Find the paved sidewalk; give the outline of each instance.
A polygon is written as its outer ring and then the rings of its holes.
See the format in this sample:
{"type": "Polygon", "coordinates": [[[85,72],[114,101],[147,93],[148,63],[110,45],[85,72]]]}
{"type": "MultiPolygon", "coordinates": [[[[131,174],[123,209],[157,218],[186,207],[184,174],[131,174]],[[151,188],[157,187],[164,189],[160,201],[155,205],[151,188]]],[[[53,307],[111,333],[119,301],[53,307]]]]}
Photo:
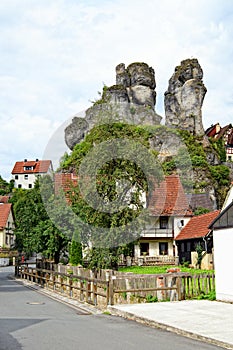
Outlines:
{"type": "Polygon", "coordinates": [[[215,301],[201,300],[190,300],[192,301],[163,302],[143,304],[117,305],[108,307],[112,314],[117,315],[171,331],[190,337],[203,340],[223,347],[229,349],[233,349],[233,304],[215,301]]]}

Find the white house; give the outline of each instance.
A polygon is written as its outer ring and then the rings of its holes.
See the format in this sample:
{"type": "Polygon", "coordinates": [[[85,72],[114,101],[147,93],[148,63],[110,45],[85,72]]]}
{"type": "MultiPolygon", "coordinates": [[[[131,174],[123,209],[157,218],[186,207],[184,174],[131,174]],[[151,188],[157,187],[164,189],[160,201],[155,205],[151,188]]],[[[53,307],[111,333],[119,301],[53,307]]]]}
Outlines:
{"type": "Polygon", "coordinates": [[[47,174],[51,174],[53,170],[51,160],[41,160],[37,159],[34,161],[28,161],[26,158],[24,161],[20,161],[16,162],[12,171],[12,176],[15,182],[15,187],[18,188],[30,189],[34,187],[35,180],[40,176],[46,175],[47,174]]]}
{"type": "Polygon", "coordinates": [[[233,242],[233,185],[229,192],[221,212],[209,227],[213,230],[214,259],[216,280],[216,299],[223,301],[233,302],[233,285],[232,272],[233,264],[232,260],[233,242]]]}
{"type": "Polygon", "coordinates": [[[175,239],[180,232],[182,228],[186,225],[193,215],[192,211],[189,206],[182,184],[178,175],[171,175],[169,176],[165,176],[164,180],[159,185],[155,185],[154,191],[148,201],[148,209],[150,213],[150,221],[142,232],[140,237],[139,244],[135,244],[135,258],[144,257],[144,260],[149,262],[150,258],[157,258],[157,260],[170,261],[174,260],[178,255],[175,239]]]}
{"type": "Polygon", "coordinates": [[[15,227],[14,223],[14,219],[12,211],[12,205],[13,204],[0,202],[0,248],[11,248],[14,244],[15,239],[14,232],[14,227],[15,227]]]}

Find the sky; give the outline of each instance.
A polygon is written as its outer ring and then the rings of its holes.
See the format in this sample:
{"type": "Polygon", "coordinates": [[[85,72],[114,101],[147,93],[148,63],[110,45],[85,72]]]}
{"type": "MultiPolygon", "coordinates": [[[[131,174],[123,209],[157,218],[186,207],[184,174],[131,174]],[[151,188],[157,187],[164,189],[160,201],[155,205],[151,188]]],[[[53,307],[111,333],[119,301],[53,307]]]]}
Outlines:
{"type": "Polygon", "coordinates": [[[120,63],[145,62],[155,69],[157,101],[155,108],[157,113],[164,117],[164,93],[167,89],[169,80],[175,68],[183,60],[189,58],[197,58],[203,70],[203,81],[207,89],[202,110],[204,129],[218,122],[223,126],[233,122],[233,0],[143,0],[25,0],[0,0],[0,138],[1,142],[0,155],[0,175],[8,181],[11,177],[11,172],[15,162],[25,159],[43,159],[49,144],[59,130],[61,137],[56,147],[61,148],[61,152],[65,151],[63,136],[64,127],[74,115],[81,113],[89,107],[98,97],[98,91],[102,91],[103,85],[113,85],[115,81],[115,66],[120,63]]]}

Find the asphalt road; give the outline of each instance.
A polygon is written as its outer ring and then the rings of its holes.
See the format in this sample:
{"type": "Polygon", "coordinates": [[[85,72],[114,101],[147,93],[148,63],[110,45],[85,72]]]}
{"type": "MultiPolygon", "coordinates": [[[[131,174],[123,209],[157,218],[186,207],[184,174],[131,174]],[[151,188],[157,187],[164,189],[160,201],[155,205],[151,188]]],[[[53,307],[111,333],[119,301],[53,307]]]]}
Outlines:
{"type": "Polygon", "coordinates": [[[52,299],[20,284],[13,280],[8,278],[11,268],[0,268],[0,350],[14,350],[18,349],[33,350],[61,350],[72,349],[95,350],[103,350],[107,349],[116,350],[140,350],[144,349],[149,350],[195,350],[199,349],[206,350],[218,350],[221,348],[170,333],[145,326],[135,322],[112,316],[101,314],[88,314],[77,308],[73,308],[52,299]]]}

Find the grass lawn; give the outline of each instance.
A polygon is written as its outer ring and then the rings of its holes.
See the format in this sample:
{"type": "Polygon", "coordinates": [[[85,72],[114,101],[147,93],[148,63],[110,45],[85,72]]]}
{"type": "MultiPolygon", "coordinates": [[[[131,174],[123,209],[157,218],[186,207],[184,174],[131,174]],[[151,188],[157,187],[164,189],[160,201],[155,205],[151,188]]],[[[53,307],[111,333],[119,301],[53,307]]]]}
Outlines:
{"type": "Polygon", "coordinates": [[[192,274],[215,273],[214,272],[213,270],[204,270],[196,269],[180,266],[173,266],[168,265],[164,266],[137,266],[125,267],[119,268],[119,271],[124,272],[131,272],[137,274],[162,274],[167,272],[167,269],[172,268],[178,268],[182,271],[180,272],[188,272],[192,274]]]}

